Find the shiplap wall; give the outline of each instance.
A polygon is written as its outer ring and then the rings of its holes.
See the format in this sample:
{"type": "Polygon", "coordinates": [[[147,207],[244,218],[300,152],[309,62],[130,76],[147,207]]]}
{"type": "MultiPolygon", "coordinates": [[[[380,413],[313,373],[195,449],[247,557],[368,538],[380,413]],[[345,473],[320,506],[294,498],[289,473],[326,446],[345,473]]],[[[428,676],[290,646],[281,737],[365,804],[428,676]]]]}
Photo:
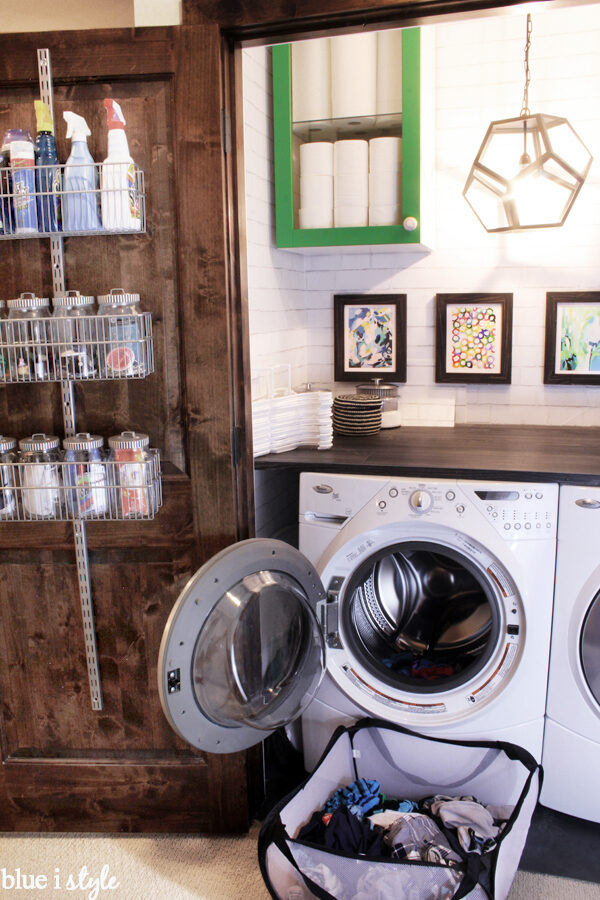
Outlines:
{"type": "Polygon", "coordinates": [[[600,395],[598,387],[543,386],[543,353],[546,291],[600,289],[600,5],[593,4],[532,13],[530,110],[565,115],[596,158],[586,182],[564,227],[511,235],[487,235],[462,197],[464,181],[490,120],[517,116],[520,112],[524,78],[525,12],[432,26],[435,50],[434,129],[435,153],[434,241],[431,254],[408,252],[310,255],[305,256],[274,249],[274,221],[270,55],[264,47],[244,50],[244,76],[250,341],[253,370],[291,362],[293,384],[331,385],[333,377],[332,322],[332,294],[347,292],[406,292],[408,300],[408,382],[400,388],[402,401],[427,409],[430,403],[456,402],[456,422],[600,425],[600,395]],[[514,293],[512,385],[505,386],[441,386],[434,383],[434,299],[436,292],[508,291],[514,293]]]}

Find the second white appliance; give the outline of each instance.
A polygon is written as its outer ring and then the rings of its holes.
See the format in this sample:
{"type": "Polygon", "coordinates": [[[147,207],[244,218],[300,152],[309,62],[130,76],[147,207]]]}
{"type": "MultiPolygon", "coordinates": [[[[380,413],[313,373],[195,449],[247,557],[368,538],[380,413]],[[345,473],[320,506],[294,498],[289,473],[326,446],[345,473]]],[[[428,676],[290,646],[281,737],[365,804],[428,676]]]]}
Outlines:
{"type": "Polygon", "coordinates": [[[540,801],[545,806],[595,822],[600,822],[600,487],[561,486],[560,491],[555,600],[548,690],[547,715],[543,753],[544,778],[540,801]]]}

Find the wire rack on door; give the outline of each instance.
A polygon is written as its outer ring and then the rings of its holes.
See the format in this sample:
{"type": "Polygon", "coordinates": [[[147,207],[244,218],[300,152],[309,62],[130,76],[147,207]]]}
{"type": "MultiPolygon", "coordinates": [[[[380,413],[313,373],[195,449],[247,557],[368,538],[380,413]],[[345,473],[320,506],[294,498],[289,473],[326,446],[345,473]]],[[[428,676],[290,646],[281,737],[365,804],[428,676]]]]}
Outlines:
{"type": "Polygon", "coordinates": [[[90,316],[62,316],[58,318],[0,320],[0,383],[14,383],[60,381],[142,379],[154,371],[154,358],[152,334],[152,315],[147,312],[134,315],[90,316]]]}
{"type": "MultiPolygon", "coordinates": [[[[118,460],[103,455],[93,461],[69,461],[62,452],[51,463],[26,460],[19,455],[0,464],[0,522],[72,521],[87,667],[92,709],[103,710],[85,526],[88,521],[153,519],[162,502],[159,452],[145,447],[140,454],[130,449],[118,460]]],[[[63,237],[90,235],[139,233],[146,232],[146,205],[144,172],[133,163],[93,164],[93,190],[84,188],[85,180],[69,177],[64,165],[41,166],[25,169],[3,168],[0,172],[0,239],[50,238],[53,289],[55,297],[65,292],[63,237]],[[128,188],[113,189],[110,184],[122,184],[106,166],[127,165],[128,188]]],[[[0,383],[60,382],[65,437],[76,436],[74,384],[81,381],[147,377],[154,369],[151,314],[144,313],[133,316],[118,314],[119,328],[111,328],[115,315],[41,317],[33,319],[5,319],[0,324],[0,383]]],[[[40,96],[54,121],[53,87],[49,49],[37,49],[40,96]]]]}
{"type": "Polygon", "coordinates": [[[146,201],[144,172],[134,163],[101,163],[69,164],[68,173],[66,164],[33,165],[27,169],[6,167],[0,170],[0,239],[51,237],[57,234],[69,236],[146,232],[146,201]],[[109,186],[120,180],[127,183],[127,189],[109,186]],[[81,187],[89,181],[99,186],[94,188],[81,187]],[[75,184],[76,188],[68,188],[68,184],[75,184]]]}
{"type": "Polygon", "coordinates": [[[96,460],[82,462],[62,459],[49,462],[33,462],[21,460],[0,464],[0,521],[24,522],[71,521],[113,521],[153,519],[162,503],[159,451],[146,448],[136,459],[135,451],[129,451],[126,460],[103,459],[99,454],[96,460]]]}

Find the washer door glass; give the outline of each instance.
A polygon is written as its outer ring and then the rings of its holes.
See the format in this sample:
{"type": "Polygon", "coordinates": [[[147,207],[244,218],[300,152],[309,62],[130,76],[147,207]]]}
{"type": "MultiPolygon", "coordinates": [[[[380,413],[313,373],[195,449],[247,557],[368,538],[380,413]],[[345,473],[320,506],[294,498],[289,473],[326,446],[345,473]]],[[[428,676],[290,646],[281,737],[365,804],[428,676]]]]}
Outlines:
{"type": "Polygon", "coordinates": [[[260,741],[266,734],[300,715],[318,688],[325,666],[324,640],[316,616],[316,605],[323,595],[321,583],[308,561],[289,545],[276,541],[252,540],[239,543],[217,555],[197,572],[180,595],[164,632],[159,661],[159,686],[163,707],[169,721],[183,738],[197,747],[218,753],[246,748],[260,741]]]}
{"type": "Polygon", "coordinates": [[[581,633],[581,659],[584,675],[590,690],[596,702],[600,705],[600,593],[595,597],[586,614],[581,633]]]}
{"type": "Polygon", "coordinates": [[[407,541],[390,547],[367,560],[355,574],[345,594],[343,609],[344,634],[355,655],[374,676],[392,686],[417,692],[440,692],[465,683],[488,662],[496,646],[499,630],[499,589],[494,579],[459,550],[424,541],[407,541]]]}

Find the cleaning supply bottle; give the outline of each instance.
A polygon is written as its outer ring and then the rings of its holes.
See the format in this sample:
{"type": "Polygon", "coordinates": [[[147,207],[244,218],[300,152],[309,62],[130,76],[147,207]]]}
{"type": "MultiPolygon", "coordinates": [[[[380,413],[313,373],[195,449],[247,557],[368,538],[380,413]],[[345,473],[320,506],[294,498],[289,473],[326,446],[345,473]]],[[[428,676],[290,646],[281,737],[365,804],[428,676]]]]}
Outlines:
{"type": "Polygon", "coordinates": [[[60,172],[52,118],[47,104],[40,100],[34,101],[37,125],[37,134],[35,143],[36,185],[37,198],[38,230],[45,233],[59,231],[61,226],[60,184],[60,172]]]}
{"type": "Polygon", "coordinates": [[[136,188],[134,163],[130,155],[125,130],[125,120],[120,106],[116,100],[108,98],[103,101],[107,112],[108,142],[108,154],[102,166],[101,181],[101,206],[103,227],[108,230],[125,231],[140,231],[141,225],[139,195],[136,188]]]}
{"type": "Polygon", "coordinates": [[[35,192],[35,172],[34,145],[30,134],[27,130],[13,129],[9,146],[12,181],[12,199],[14,212],[15,232],[20,235],[37,231],[37,210],[35,192]]]}
{"type": "Polygon", "coordinates": [[[69,111],[62,114],[67,124],[67,138],[72,140],[71,152],[64,167],[63,202],[62,208],[63,218],[63,231],[82,232],[95,231],[101,229],[98,198],[98,178],[97,171],[87,145],[87,138],[91,133],[84,118],[69,111]]]}

